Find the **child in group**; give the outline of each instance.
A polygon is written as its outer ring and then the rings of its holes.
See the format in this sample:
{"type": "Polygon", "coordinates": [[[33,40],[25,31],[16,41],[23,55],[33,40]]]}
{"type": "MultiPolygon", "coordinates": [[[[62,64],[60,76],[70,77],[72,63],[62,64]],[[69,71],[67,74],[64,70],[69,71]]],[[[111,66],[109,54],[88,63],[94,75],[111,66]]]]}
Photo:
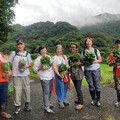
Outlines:
{"type": "Polygon", "coordinates": [[[15,115],[19,113],[21,104],[21,97],[24,91],[25,103],[25,109],[26,111],[30,111],[33,109],[30,106],[30,84],[29,73],[30,75],[29,71],[29,67],[32,66],[32,62],[30,54],[28,52],[24,51],[25,45],[24,41],[20,39],[16,41],[17,51],[13,51],[11,54],[9,58],[9,62],[12,63],[13,63],[12,72],[13,77],[14,93],[14,102],[15,108],[13,114],[15,115]]]}

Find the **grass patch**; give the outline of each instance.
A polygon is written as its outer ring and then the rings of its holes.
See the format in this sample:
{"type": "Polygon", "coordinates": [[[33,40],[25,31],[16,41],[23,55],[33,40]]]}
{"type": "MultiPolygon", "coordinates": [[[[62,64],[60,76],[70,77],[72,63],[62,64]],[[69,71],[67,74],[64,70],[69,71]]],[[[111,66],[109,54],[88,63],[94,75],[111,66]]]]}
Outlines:
{"type": "Polygon", "coordinates": [[[9,83],[8,86],[8,96],[11,96],[12,91],[13,93],[13,88],[9,83]]]}
{"type": "MultiPolygon", "coordinates": [[[[113,83],[113,72],[112,74],[113,67],[110,67],[106,64],[100,64],[101,74],[101,79],[100,83],[102,84],[107,83],[113,83]]],[[[33,66],[31,66],[30,69],[30,76],[33,78],[39,78],[37,74],[33,72],[33,66]]],[[[85,75],[83,79],[82,85],[88,85],[86,80],[85,77],[85,75]]],[[[72,79],[71,82],[70,80],[71,84],[73,84],[72,79]]],[[[33,63],[34,65],[34,62],[33,63]]],[[[83,66],[83,68],[84,68],[84,67],[83,66]]]]}
{"type": "MultiPolygon", "coordinates": [[[[113,67],[110,67],[106,64],[100,64],[101,74],[101,79],[100,84],[111,83],[113,83],[114,82],[113,77],[113,71],[112,73],[113,67]]],[[[88,85],[87,80],[86,82],[85,75],[83,78],[82,85],[88,85]]],[[[72,80],[71,79],[71,84],[73,84],[72,80]]],[[[84,66],[83,69],[84,71],[84,66]]]]}

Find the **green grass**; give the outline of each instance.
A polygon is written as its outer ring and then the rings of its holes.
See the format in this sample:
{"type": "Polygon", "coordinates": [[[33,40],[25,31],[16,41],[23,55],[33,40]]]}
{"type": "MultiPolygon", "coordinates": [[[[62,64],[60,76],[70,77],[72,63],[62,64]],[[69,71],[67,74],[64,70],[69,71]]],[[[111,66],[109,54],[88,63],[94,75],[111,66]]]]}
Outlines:
{"type": "MultiPolygon", "coordinates": [[[[107,83],[112,83],[113,81],[113,75],[112,70],[113,68],[108,66],[107,64],[100,64],[101,72],[101,79],[100,83],[102,84],[107,83]]],[[[33,72],[33,66],[31,66],[30,69],[30,76],[33,78],[39,78],[37,74],[33,72]]],[[[83,80],[82,85],[88,85],[86,80],[84,76],[83,80]]],[[[71,84],[73,84],[72,81],[71,79],[71,84]]]]}
{"type": "MultiPolygon", "coordinates": [[[[110,67],[106,64],[100,64],[101,74],[101,79],[100,84],[111,83],[113,82],[113,72],[112,74],[113,67],[110,67]]],[[[83,80],[82,85],[88,85],[86,80],[84,76],[83,80]]]]}
{"type": "MultiPolygon", "coordinates": [[[[113,68],[108,66],[107,64],[100,64],[101,72],[101,79],[100,83],[102,84],[109,83],[113,83],[113,75],[112,70],[113,68]]],[[[37,74],[33,72],[33,66],[31,66],[30,69],[30,77],[37,79],[39,79],[38,75],[37,74]]],[[[8,94],[10,97],[12,90],[13,92],[13,89],[11,85],[9,83],[8,90],[8,94]]],[[[88,85],[86,80],[84,76],[82,83],[82,85],[88,85]]],[[[71,79],[70,83],[73,84],[72,80],[71,79]]]]}
{"type": "Polygon", "coordinates": [[[10,96],[13,91],[13,87],[9,84],[8,85],[8,96],[10,96]]]}

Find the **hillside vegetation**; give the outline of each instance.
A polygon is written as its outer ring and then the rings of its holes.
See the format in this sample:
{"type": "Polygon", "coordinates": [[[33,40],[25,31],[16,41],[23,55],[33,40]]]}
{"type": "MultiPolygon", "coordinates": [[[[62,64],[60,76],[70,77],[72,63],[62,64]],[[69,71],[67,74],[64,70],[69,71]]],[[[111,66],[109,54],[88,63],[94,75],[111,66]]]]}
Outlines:
{"type": "MultiPolygon", "coordinates": [[[[38,53],[38,49],[40,45],[46,45],[48,50],[48,53],[51,55],[55,54],[54,51],[55,47],[57,44],[61,44],[63,47],[63,52],[68,55],[70,53],[69,48],[70,43],[72,42],[76,42],[79,46],[79,52],[80,52],[85,49],[84,43],[84,39],[87,37],[92,37],[94,40],[94,47],[99,49],[101,53],[103,60],[104,63],[107,62],[108,57],[111,51],[114,47],[113,42],[114,44],[114,40],[120,38],[120,22],[119,20],[117,21],[112,20],[112,21],[101,23],[100,23],[96,25],[81,27],[83,28],[79,29],[77,27],[70,24],[66,22],[59,22],[55,23],[47,21],[48,22],[41,22],[35,23],[31,25],[27,26],[22,26],[18,24],[13,26],[15,27],[15,31],[9,35],[9,41],[0,47],[1,52],[2,52],[5,54],[9,54],[12,52],[10,51],[16,50],[16,40],[20,39],[24,39],[24,40],[26,44],[26,50],[32,54],[32,58],[34,59],[36,58],[38,53]]],[[[99,20],[101,16],[98,16],[99,20]]]]}

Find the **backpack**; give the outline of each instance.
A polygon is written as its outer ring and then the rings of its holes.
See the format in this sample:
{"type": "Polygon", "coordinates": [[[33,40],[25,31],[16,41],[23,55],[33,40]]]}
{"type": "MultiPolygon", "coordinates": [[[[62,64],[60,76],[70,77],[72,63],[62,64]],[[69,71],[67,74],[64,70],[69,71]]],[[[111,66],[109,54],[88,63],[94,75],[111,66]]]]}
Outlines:
{"type": "MultiPolygon", "coordinates": [[[[96,57],[98,61],[97,49],[94,48],[94,52],[96,56],[96,57]]],[[[85,49],[84,51],[82,51],[84,57],[85,53],[85,49]]]]}
{"type": "MultiPolygon", "coordinates": [[[[16,56],[16,55],[21,56],[18,54],[18,50],[15,51],[15,57],[14,55],[13,62],[14,60],[14,59],[16,56]]],[[[26,54],[24,57],[27,57],[28,53],[27,51],[26,54]]]]}

